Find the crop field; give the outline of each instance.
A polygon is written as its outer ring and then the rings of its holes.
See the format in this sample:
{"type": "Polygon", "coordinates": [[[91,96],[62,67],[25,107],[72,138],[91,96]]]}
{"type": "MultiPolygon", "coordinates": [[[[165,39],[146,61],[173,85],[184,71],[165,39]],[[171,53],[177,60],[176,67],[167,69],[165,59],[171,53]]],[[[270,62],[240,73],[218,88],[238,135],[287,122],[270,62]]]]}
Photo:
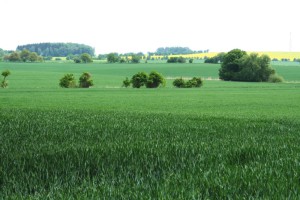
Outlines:
{"type": "MultiPolygon", "coordinates": [[[[292,61],[295,59],[300,59],[300,52],[247,52],[248,54],[253,53],[257,53],[260,55],[266,54],[267,55],[272,59],[279,59],[277,60],[287,59],[291,61],[292,61]]],[[[210,58],[217,55],[220,52],[208,52],[206,53],[200,53],[190,54],[174,55],[170,56],[173,57],[177,57],[181,56],[187,58],[199,59],[203,59],[206,57],[210,58]]],[[[161,59],[165,56],[155,55],[153,56],[151,56],[151,58],[156,59],[161,59]]]]}
{"type": "Polygon", "coordinates": [[[9,88],[0,90],[0,199],[231,199],[300,199],[300,63],[276,62],[272,66],[287,81],[279,84],[267,83],[223,82],[217,79],[220,65],[199,63],[191,64],[105,64],[42,63],[0,63],[0,72],[8,68],[12,74],[8,76],[9,88]],[[167,78],[166,88],[150,89],[122,88],[122,80],[140,71],[150,72],[154,70],[160,72],[167,78]],[[91,72],[95,85],[92,89],[59,89],[59,80],[65,73],[73,73],[77,80],[82,72],[91,72]],[[172,87],[172,80],[177,77],[189,78],[195,76],[204,78],[204,87],[195,89],[180,89],[172,87]]]}

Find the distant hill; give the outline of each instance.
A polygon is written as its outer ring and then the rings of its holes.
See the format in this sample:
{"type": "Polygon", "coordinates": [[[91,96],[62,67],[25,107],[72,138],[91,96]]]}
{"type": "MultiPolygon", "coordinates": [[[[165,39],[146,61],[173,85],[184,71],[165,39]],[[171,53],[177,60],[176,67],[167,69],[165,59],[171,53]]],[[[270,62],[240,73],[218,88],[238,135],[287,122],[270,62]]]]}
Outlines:
{"type": "Polygon", "coordinates": [[[70,55],[70,54],[75,55],[79,55],[83,53],[87,53],[93,56],[95,52],[94,48],[84,44],[70,43],[37,43],[39,44],[34,44],[18,45],[17,50],[21,51],[24,49],[26,49],[32,52],[36,52],[37,54],[45,57],[49,56],[56,57],[64,57],[70,55]]]}

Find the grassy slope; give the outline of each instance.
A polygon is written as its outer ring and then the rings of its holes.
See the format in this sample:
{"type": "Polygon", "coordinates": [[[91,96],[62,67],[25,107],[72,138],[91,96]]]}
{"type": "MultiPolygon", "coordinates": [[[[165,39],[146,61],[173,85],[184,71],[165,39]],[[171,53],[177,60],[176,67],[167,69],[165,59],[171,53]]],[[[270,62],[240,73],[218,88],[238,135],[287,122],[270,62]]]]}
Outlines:
{"type": "MultiPolygon", "coordinates": [[[[278,198],[297,197],[300,188],[299,145],[300,122],[299,89],[300,85],[296,83],[280,84],[258,83],[244,83],[213,81],[207,81],[202,89],[173,89],[169,80],[168,87],[154,90],[141,89],[109,88],[104,87],[118,87],[125,76],[130,76],[138,71],[147,71],[156,70],[168,77],[201,75],[203,77],[217,77],[218,65],[162,65],[98,65],[50,64],[14,64],[0,63],[0,70],[7,68],[11,69],[10,88],[0,91],[0,150],[0,198],[13,197],[58,198],[66,198],[72,196],[76,198],[138,198],[208,198],[245,197],[278,198]],[[73,72],[78,77],[83,70],[91,72],[97,85],[91,89],[59,89],[57,85],[59,78],[65,73],[73,72]]],[[[299,81],[299,66],[274,66],[280,74],[288,81],[299,81]]]]}

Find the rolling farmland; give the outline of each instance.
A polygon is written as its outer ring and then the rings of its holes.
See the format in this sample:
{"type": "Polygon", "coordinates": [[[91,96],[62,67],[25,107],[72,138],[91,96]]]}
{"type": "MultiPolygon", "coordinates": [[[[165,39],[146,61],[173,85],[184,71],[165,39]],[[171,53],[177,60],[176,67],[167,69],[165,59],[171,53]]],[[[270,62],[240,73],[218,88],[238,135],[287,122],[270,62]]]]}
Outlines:
{"type": "Polygon", "coordinates": [[[266,83],[225,82],[217,80],[219,64],[93,64],[53,63],[0,63],[0,72],[7,68],[13,73],[8,77],[9,89],[0,89],[0,199],[64,199],[68,198],[83,199],[202,199],[251,198],[272,199],[299,198],[300,184],[299,136],[300,130],[300,67],[299,63],[279,62],[273,63],[273,67],[287,82],[278,84],[266,83]],[[122,80],[140,71],[150,72],[154,70],[161,72],[167,79],[166,88],[150,89],[121,88],[122,80]],[[73,73],[77,78],[85,71],[91,72],[95,86],[89,89],[63,89],[58,86],[59,79],[66,73],[73,73]],[[172,87],[172,80],[177,77],[192,77],[199,76],[205,79],[203,89],[178,89],[172,87]]]}

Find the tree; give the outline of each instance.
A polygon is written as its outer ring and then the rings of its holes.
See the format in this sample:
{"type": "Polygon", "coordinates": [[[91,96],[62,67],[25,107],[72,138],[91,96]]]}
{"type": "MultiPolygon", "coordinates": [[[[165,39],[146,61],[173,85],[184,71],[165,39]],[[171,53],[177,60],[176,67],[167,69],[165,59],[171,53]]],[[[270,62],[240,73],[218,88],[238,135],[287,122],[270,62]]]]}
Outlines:
{"type": "Polygon", "coordinates": [[[81,63],[81,59],[78,57],[74,57],[74,59],[73,59],[75,63],[81,63]]]}
{"type": "Polygon", "coordinates": [[[130,86],[131,82],[128,78],[127,76],[126,78],[123,82],[123,86],[127,88],[128,87],[130,86]]]}
{"type": "Polygon", "coordinates": [[[134,54],[133,56],[132,54],[131,61],[133,63],[139,63],[141,59],[141,56],[136,54],[134,54]]]}
{"type": "Polygon", "coordinates": [[[89,63],[93,62],[92,58],[88,53],[84,53],[80,55],[82,56],[80,57],[83,63],[89,63]]]}
{"type": "Polygon", "coordinates": [[[189,63],[193,63],[193,59],[189,59],[189,63]]]}
{"type": "Polygon", "coordinates": [[[186,63],[186,59],[184,57],[180,56],[181,57],[169,57],[167,61],[167,63],[186,63]]]}
{"type": "Polygon", "coordinates": [[[59,83],[60,87],[67,88],[74,88],[76,87],[76,83],[75,78],[73,74],[67,74],[61,78],[59,83]]]}
{"type": "Polygon", "coordinates": [[[165,80],[163,76],[157,72],[153,71],[149,74],[148,79],[146,83],[146,87],[149,88],[156,88],[160,86],[161,85],[165,85],[165,80]]]}
{"type": "Polygon", "coordinates": [[[189,80],[186,82],[181,78],[176,79],[173,81],[173,85],[176,87],[181,88],[193,88],[197,87],[197,88],[202,86],[203,84],[203,82],[201,78],[200,77],[196,78],[198,77],[193,77],[193,78],[189,80]]]}
{"type": "Polygon", "coordinates": [[[115,63],[119,61],[119,57],[117,53],[109,53],[107,56],[107,62],[110,63],[115,63]]]}
{"type": "Polygon", "coordinates": [[[31,52],[29,56],[29,61],[31,62],[35,62],[39,60],[39,55],[38,57],[37,53],[33,52],[31,52]]]}
{"type": "Polygon", "coordinates": [[[180,88],[184,88],[185,86],[185,82],[182,77],[180,78],[178,78],[173,81],[173,85],[176,87],[180,88]]]}
{"type": "Polygon", "coordinates": [[[4,71],[0,74],[4,77],[1,83],[1,87],[4,88],[6,88],[8,86],[8,82],[6,81],[6,77],[10,75],[11,74],[9,70],[6,70],[4,71]]]}
{"type": "Polygon", "coordinates": [[[28,51],[30,50],[24,49],[20,52],[20,57],[23,62],[25,62],[29,61],[30,53],[32,52],[28,51]]]}
{"type": "Polygon", "coordinates": [[[139,88],[147,84],[148,76],[145,72],[140,72],[134,75],[133,76],[131,80],[133,88],[139,88]]]}
{"type": "Polygon", "coordinates": [[[79,87],[84,88],[88,88],[94,85],[93,82],[93,80],[91,78],[91,74],[87,72],[84,72],[79,79],[79,87]]]}
{"type": "Polygon", "coordinates": [[[248,54],[246,52],[239,49],[233,49],[226,54],[224,55],[223,62],[219,71],[219,75],[220,79],[227,81],[228,80],[233,80],[237,79],[235,77],[237,72],[241,70],[240,69],[239,59],[248,54]]]}
{"type": "Polygon", "coordinates": [[[270,63],[271,59],[266,55],[258,56],[257,52],[249,55],[244,51],[238,49],[234,49],[226,54],[224,56],[223,62],[219,71],[219,78],[225,80],[238,81],[259,82],[263,82],[268,81],[269,77],[273,74],[275,74],[275,70],[270,67],[270,63]]]}
{"type": "Polygon", "coordinates": [[[20,54],[16,52],[12,52],[7,58],[8,60],[12,62],[16,62],[21,61],[20,54]]]}

